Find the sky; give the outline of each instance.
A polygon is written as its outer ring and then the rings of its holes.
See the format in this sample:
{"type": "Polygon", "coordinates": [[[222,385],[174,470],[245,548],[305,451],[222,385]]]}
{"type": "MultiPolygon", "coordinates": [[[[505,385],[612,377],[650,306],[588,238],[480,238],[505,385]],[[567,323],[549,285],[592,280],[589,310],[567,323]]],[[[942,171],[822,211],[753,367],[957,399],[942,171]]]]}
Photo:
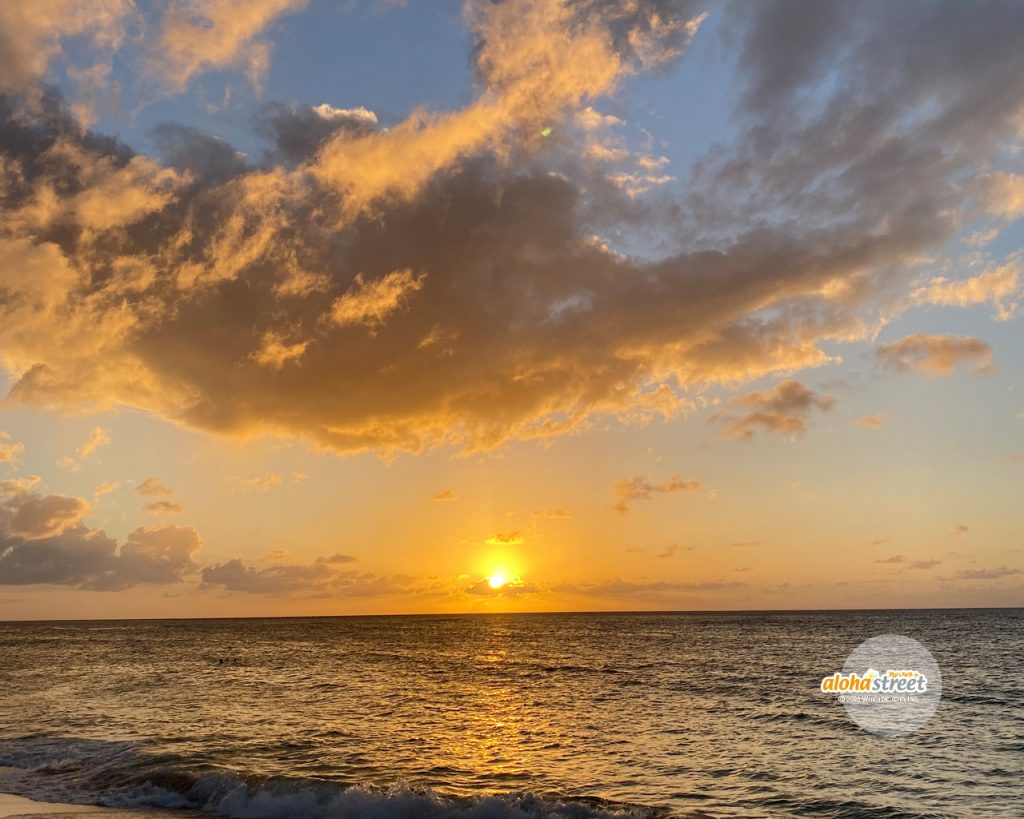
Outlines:
{"type": "Polygon", "coordinates": [[[1016,2],[673,2],[669,0],[93,0],[39,0],[0,7],[0,619],[318,615],[453,612],[951,607],[1024,605],[1024,335],[1020,316],[1024,293],[1024,5],[1016,2]]]}

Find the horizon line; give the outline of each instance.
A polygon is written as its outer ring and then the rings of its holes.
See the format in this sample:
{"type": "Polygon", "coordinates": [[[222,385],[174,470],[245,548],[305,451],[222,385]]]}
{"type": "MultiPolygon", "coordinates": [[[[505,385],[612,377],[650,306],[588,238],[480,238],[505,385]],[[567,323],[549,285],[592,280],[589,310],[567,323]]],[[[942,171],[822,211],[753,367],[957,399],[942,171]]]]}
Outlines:
{"type": "Polygon", "coordinates": [[[822,614],[849,612],[889,612],[1024,611],[1024,605],[1013,606],[902,607],[878,608],[858,607],[818,609],[624,609],[494,612],[434,612],[290,615],[246,615],[226,617],[129,617],[0,619],[0,624],[122,622],[234,621],[239,620],[290,620],[380,618],[483,617],[510,616],[621,615],[668,615],[691,614],[695,615],[822,614]]]}

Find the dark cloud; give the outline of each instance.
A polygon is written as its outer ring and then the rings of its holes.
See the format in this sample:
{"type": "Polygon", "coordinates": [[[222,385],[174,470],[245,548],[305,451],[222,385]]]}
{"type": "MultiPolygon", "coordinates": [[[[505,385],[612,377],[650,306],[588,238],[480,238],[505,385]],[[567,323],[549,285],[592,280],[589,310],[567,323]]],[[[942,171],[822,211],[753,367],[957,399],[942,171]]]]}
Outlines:
{"type": "Polygon", "coordinates": [[[730,405],[732,411],[715,412],[708,421],[722,425],[722,434],[728,437],[751,438],[758,429],[795,436],[805,433],[811,411],[815,409],[826,411],[834,406],[835,400],[832,396],[819,394],[794,380],[786,380],[768,391],[751,393],[734,399],[730,405]]]}
{"type": "Polygon", "coordinates": [[[55,495],[45,497],[31,496],[20,500],[13,509],[6,528],[11,534],[21,536],[27,539],[37,539],[50,537],[61,534],[65,529],[75,526],[90,510],[89,505],[84,499],[55,495]]]}
{"type": "Polygon", "coordinates": [[[358,559],[353,556],[341,553],[336,553],[331,555],[323,556],[317,558],[317,562],[321,563],[336,564],[341,564],[354,562],[358,559]]]}
{"type": "Polygon", "coordinates": [[[978,569],[970,569],[957,571],[954,576],[960,579],[979,579],[988,580],[999,579],[1004,577],[1020,575],[1022,573],[1020,569],[1008,567],[1004,565],[996,568],[978,569]]]}
{"type": "Polygon", "coordinates": [[[257,120],[257,130],[272,141],[273,146],[268,155],[268,160],[272,163],[280,162],[289,165],[295,165],[311,158],[326,141],[340,132],[356,136],[365,135],[376,130],[377,120],[373,113],[362,108],[338,109],[328,105],[314,106],[289,106],[272,102],[263,108],[257,120]]]}
{"type": "Polygon", "coordinates": [[[218,184],[247,171],[246,159],[227,142],[217,137],[187,126],[171,123],[162,123],[153,128],[153,140],[159,156],[165,164],[194,175],[209,183],[218,184]]]}
{"type": "Polygon", "coordinates": [[[273,595],[294,595],[312,597],[358,597],[409,593],[412,587],[411,579],[397,576],[388,578],[368,573],[340,570],[337,566],[351,562],[355,559],[343,554],[318,559],[311,564],[277,564],[261,569],[245,565],[239,558],[221,564],[204,567],[200,589],[220,588],[228,592],[273,595]]]}
{"type": "MultiPolygon", "coordinates": [[[[735,114],[741,136],[716,146],[697,162],[679,200],[637,200],[585,160],[570,137],[538,145],[535,123],[563,120],[609,91],[626,71],[663,63],[684,44],[699,7],[683,3],[578,4],[571,25],[523,15],[514,4],[481,4],[471,21],[482,94],[468,107],[445,115],[420,112],[389,129],[374,129],[366,116],[271,107],[262,119],[276,146],[267,160],[241,170],[224,145],[180,128],[165,129],[166,154],[191,173],[166,167],[77,127],[52,95],[31,107],[11,98],[0,102],[0,140],[4,161],[0,280],[11,296],[0,307],[0,361],[13,379],[12,399],[60,408],[126,403],[203,430],[232,435],[293,434],[336,452],[418,450],[447,443],[470,449],[579,430],[603,415],[636,422],[688,412],[687,390],[829,363],[823,345],[867,339],[885,306],[905,297],[913,262],[939,247],[982,206],[967,178],[990,167],[1001,146],[1016,135],[1024,101],[1024,5],[1017,3],[732,4],[722,10],[726,39],[737,51],[745,94],[735,114]],[[651,247],[673,248],[652,259],[621,255],[594,236],[628,235],[637,223],[663,230],[651,247]]],[[[767,406],[737,406],[722,427],[744,437],[759,428],[800,433],[811,409],[826,409],[827,395],[796,396],[767,394],[767,406]]]]}
{"type": "Polygon", "coordinates": [[[122,589],[141,584],[176,584],[199,569],[193,559],[203,543],[193,527],[163,526],[137,529],[130,533],[118,550],[118,543],[102,531],[88,528],[81,520],[90,507],[83,499],[60,496],[39,496],[26,491],[15,491],[0,502],[0,585],[50,584],[105,591],[122,589]]]}

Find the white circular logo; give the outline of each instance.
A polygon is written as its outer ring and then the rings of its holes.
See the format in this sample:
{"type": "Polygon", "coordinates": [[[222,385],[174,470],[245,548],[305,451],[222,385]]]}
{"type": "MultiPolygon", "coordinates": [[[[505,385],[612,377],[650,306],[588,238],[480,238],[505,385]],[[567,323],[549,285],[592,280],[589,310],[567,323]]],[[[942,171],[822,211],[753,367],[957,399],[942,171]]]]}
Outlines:
{"type": "Polygon", "coordinates": [[[835,695],[853,720],[865,730],[880,736],[905,736],[917,730],[929,720],[937,708],[941,697],[942,681],[938,665],[931,653],[919,641],[900,635],[888,634],[874,637],[863,642],[849,655],[842,669],[822,679],[820,686],[822,692],[835,695]]]}

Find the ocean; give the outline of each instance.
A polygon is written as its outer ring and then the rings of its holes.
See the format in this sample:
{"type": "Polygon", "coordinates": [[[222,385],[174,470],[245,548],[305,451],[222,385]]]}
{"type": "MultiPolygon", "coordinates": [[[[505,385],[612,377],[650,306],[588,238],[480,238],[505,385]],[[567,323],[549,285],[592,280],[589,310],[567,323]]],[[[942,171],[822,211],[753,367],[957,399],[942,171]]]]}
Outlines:
{"type": "Polygon", "coordinates": [[[662,613],[348,617],[342,618],[0,623],[0,791],[47,801],[208,813],[241,819],[565,817],[571,819],[611,816],[1024,816],[1024,609],[782,613],[662,613]],[[908,737],[882,737],[863,731],[819,685],[864,639],[890,633],[916,638],[933,653],[942,671],[942,703],[930,721],[908,737]]]}

